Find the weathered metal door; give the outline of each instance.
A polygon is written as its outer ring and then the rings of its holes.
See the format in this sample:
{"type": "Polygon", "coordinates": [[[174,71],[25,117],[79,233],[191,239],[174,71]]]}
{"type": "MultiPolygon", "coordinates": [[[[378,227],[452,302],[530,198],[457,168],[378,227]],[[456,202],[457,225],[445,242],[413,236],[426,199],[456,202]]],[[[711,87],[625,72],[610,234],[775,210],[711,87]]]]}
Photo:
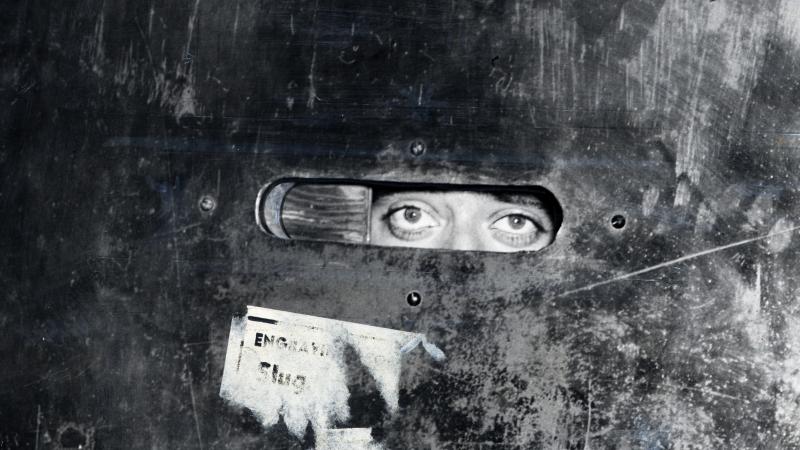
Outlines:
{"type": "Polygon", "coordinates": [[[5,5],[2,22],[0,148],[2,222],[0,448],[795,448],[800,447],[800,339],[797,216],[800,7],[795,1],[479,1],[421,2],[206,0],[180,1],[82,0],[59,2],[18,1],[5,5]],[[500,252],[382,246],[364,237],[380,189],[431,192],[525,189],[549,200],[554,239],[537,251],[500,252]],[[284,180],[313,186],[273,205],[314,210],[310,215],[272,216],[260,194],[284,180]],[[331,197],[329,186],[347,186],[331,197]],[[286,235],[270,235],[270,223],[286,235]]]}

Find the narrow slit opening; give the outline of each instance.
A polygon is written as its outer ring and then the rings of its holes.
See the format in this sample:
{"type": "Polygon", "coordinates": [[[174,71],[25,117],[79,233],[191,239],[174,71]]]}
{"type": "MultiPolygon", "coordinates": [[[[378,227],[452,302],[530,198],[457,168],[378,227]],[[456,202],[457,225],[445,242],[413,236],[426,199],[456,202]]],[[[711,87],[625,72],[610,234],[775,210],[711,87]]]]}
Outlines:
{"type": "Polygon", "coordinates": [[[260,190],[256,205],[256,219],[262,230],[278,238],[365,244],[386,247],[402,247],[491,252],[523,252],[538,251],[553,243],[563,220],[563,210],[552,192],[541,186],[513,186],[412,183],[318,179],[284,179],[266,186],[260,190]]]}

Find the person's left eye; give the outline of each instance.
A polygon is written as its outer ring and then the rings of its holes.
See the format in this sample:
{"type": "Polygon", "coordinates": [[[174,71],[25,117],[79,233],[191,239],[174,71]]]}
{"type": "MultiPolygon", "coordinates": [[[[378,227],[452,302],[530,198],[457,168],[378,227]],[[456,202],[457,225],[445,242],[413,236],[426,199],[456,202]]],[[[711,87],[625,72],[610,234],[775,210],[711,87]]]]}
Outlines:
{"type": "Polygon", "coordinates": [[[523,214],[516,213],[505,215],[494,221],[489,227],[492,232],[493,238],[499,242],[514,248],[523,249],[530,247],[539,242],[542,235],[540,232],[541,228],[535,220],[528,216],[523,214]]]}
{"type": "Polygon", "coordinates": [[[521,214],[509,214],[498,219],[491,224],[490,228],[504,232],[521,235],[538,231],[538,226],[531,218],[521,214]]]}

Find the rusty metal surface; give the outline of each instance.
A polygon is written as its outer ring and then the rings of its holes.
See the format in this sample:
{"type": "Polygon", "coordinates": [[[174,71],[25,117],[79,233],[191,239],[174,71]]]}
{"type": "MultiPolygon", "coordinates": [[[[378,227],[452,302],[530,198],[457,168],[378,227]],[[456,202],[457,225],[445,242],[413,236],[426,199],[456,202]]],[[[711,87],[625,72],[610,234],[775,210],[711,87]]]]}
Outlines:
{"type": "Polygon", "coordinates": [[[204,0],[165,2],[88,0],[59,2],[18,1],[5,5],[1,33],[0,190],[2,245],[0,326],[0,448],[309,448],[314,436],[292,437],[282,424],[266,429],[250,413],[223,403],[219,390],[231,316],[252,305],[422,333],[446,353],[446,362],[434,362],[414,351],[403,363],[399,414],[389,415],[364,368],[351,369],[350,426],[372,427],[385,448],[800,448],[800,334],[797,224],[800,5],[792,0],[749,1],[471,2],[395,2],[204,0]],[[552,191],[564,209],[564,221],[554,244],[539,253],[493,254],[390,248],[272,239],[258,231],[252,206],[262,185],[289,176],[409,182],[540,185],[552,191]],[[423,297],[416,307],[405,301],[410,290],[423,297]],[[610,224],[616,214],[627,219],[621,230],[610,224]]]}

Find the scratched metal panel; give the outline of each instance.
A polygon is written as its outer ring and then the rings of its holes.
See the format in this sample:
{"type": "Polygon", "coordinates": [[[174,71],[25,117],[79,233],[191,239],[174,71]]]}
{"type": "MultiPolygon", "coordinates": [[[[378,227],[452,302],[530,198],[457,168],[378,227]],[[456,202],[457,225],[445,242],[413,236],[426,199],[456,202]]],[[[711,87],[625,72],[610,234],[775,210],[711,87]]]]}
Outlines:
{"type": "Polygon", "coordinates": [[[251,413],[229,406],[218,396],[230,320],[248,304],[427,334],[448,356],[443,364],[413,352],[403,363],[399,414],[387,415],[368,372],[352,368],[349,427],[370,427],[385,448],[800,448],[800,319],[797,236],[800,80],[800,3],[794,0],[742,1],[482,1],[422,2],[194,0],[172,1],[9,1],[2,16],[0,142],[2,254],[0,320],[0,448],[308,448],[314,444],[313,430],[300,440],[281,425],[265,429],[251,413]],[[564,207],[564,223],[554,244],[542,252],[505,255],[273,240],[258,231],[251,208],[262,184],[294,176],[394,181],[540,185],[551,190],[564,207]],[[404,300],[411,289],[424,297],[416,308],[404,300]],[[617,213],[628,219],[621,231],[608,222],[617,213]],[[408,151],[418,141],[427,148],[419,157],[408,151]]]}

